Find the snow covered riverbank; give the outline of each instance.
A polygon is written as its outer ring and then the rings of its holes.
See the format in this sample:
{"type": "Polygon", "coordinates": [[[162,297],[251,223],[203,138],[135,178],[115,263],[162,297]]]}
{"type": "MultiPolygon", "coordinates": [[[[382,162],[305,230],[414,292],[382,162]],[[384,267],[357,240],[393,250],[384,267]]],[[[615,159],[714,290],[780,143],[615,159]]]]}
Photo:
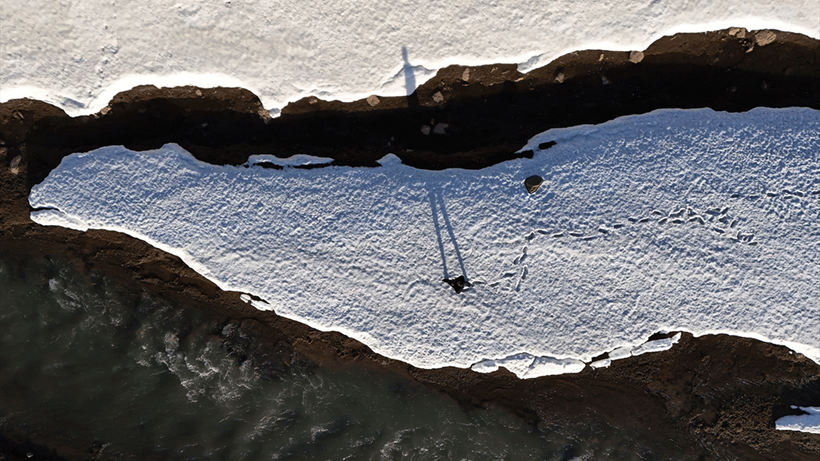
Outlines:
{"type": "Polygon", "coordinates": [[[702,110],[668,110],[621,118],[604,124],[546,131],[524,148],[536,148],[535,158],[510,161],[480,170],[423,171],[404,166],[393,156],[385,157],[380,168],[330,167],[311,169],[214,166],[201,163],[174,144],[149,152],[133,152],[118,146],[70,156],[29,196],[35,222],[82,229],[97,228],[126,232],[174,254],[224,289],[252,293],[267,301],[254,304],[322,330],[337,330],[364,343],[380,354],[425,368],[472,365],[487,360],[516,361],[515,372],[522,378],[577,370],[600,353],[639,345],[657,331],[736,334],[785,345],[819,362],[820,298],[816,221],[820,212],[820,183],[816,174],[820,153],[820,112],[797,108],[731,114],[702,110]],[[474,286],[458,295],[442,279],[464,275],[474,286]],[[545,180],[537,193],[528,196],[522,181],[535,173],[545,180]],[[558,145],[539,152],[537,145],[554,140],[558,145]]]}
{"type": "Polygon", "coordinates": [[[783,30],[820,38],[820,14],[814,1],[730,0],[711,1],[693,0],[626,1],[618,2],[561,0],[548,2],[502,0],[487,2],[322,2],[295,0],[273,2],[208,0],[202,1],[155,0],[135,2],[33,0],[26,2],[3,2],[0,27],[3,32],[0,72],[0,102],[27,97],[54,104],[73,116],[99,112],[117,93],[141,85],[218,87],[240,87],[252,90],[274,116],[288,103],[308,96],[351,101],[372,95],[395,96],[408,94],[435,74],[437,69],[453,64],[469,66],[513,62],[524,72],[546,64],[564,54],[586,49],[642,50],[661,36],[682,32],[700,32],[736,27],[783,30]]]}

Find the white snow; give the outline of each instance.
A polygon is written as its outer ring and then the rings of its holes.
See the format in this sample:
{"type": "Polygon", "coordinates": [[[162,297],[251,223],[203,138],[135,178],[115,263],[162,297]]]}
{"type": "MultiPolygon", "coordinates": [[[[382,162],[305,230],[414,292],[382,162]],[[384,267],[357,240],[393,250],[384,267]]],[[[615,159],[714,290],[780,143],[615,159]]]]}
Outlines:
{"type": "Polygon", "coordinates": [[[254,92],[274,116],[289,102],[312,95],[325,99],[354,100],[373,95],[405,95],[434,75],[437,69],[451,64],[474,65],[497,63],[519,63],[522,72],[540,66],[564,54],[583,49],[642,50],[659,37],[679,32],[699,32],[733,27],[786,30],[820,38],[820,14],[815,0],[668,0],[643,1],[509,0],[453,2],[427,1],[375,2],[368,0],[330,2],[315,0],[138,0],[31,0],[0,2],[0,60],[0,102],[27,96],[57,105],[73,116],[100,111],[116,93],[143,84],[161,86],[242,87],[254,92]]]}
{"type": "Polygon", "coordinates": [[[820,407],[802,407],[792,406],[793,409],[799,409],[807,413],[803,415],[792,415],[779,418],[776,422],[776,430],[783,430],[798,431],[816,434],[820,434],[820,407]]]}
{"type": "Polygon", "coordinates": [[[402,165],[396,156],[387,155],[378,168],[327,167],[309,170],[219,166],[202,163],[173,143],[156,151],[133,152],[117,145],[67,157],[29,196],[32,208],[59,210],[31,213],[35,222],[122,231],[174,254],[223,289],[258,295],[266,308],[319,329],[339,331],[370,346],[375,352],[425,368],[456,366],[491,371],[501,365],[522,376],[575,371],[606,351],[610,360],[672,345],[673,338],[640,347],[655,332],[727,333],[782,344],[820,363],[820,263],[820,112],[805,108],[759,109],[737,114],[698,110],[665,110],[617,119],[601,125],[550,130],[533,138],[525,149],[553,139],[558,144],[533,156],[478,170],[423,171],[402,165]],[[441,280],[464,274],[474,285],[459,295],[441,280]],[[537,193],[528,196],[522,181],[534,173],[545,179],[537,193]]]}

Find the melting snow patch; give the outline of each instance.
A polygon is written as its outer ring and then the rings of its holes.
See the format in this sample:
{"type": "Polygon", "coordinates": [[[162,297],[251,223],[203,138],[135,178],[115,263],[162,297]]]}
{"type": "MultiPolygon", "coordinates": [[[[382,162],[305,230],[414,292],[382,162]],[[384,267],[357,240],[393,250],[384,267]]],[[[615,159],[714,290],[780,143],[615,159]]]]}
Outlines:
{"type": "MultiPolygon", "coordinates": [[[[174,254],[225,290],[251,293],[267,302],[253,304],[322,330],[335,330],[361,341],[380,354],[426,368],[457,366],[487,369],[500,365],[523,377],[580,370],[584,363],[618,345],[634,345],[658,331],[687,331],[697,335],[726,333],[783,344],[820,363],[820,294],[816,218],[820,213],[816,165],[820,164],[820,112],[806,108],[761,109],[735,114],[698,110],[667,110],[618,119],[601,125],[551,130],[533,138],[529,145],[558,141],[551,149],[479,170],[424,171],[405,166],[393,155],[385,156],[379,168],[268,169],[205,165],[174,144],[155,151],[133,152],[119,146],[68,156],[28,197],[33,208],[54,208],[31,214],[40,223],[122,231],[174,254]],[[529,195],[522,182],[535,173],[544,179],[538,193],[529,195]],[[464,276],[471,286],[459,294],[441,280],[464,276]],[[769,196],[765,192],[785,190],[807,193],[769,196]]],[[[671,347],[674,337],[610,352],[610,360],[671,347]]]]}
{"type": "Polygon", "coordinates": [[[802,407],[792,406],[793,409],[799,409],[807,413],[802,415],[791,415],[780,418],[776,421],[776,430],[783,430],[798,431],[816,434],[820,434],[820,407],[802,407]]]}
{"type": "Polygon", "coordinates": [[[299,154],[286,158],[280,158],[273,155],[263,154],[259,155],[251,155],[248,159],[247,165],[252,166],[267,163],[282,166],[295,166],[318,165],[327,164],[333,162],[332,158],[312,156],[311,155],[299,154]]]}
{"type": "Polygon", "coordinates": [[[678,333],[670,338],[666,338],[650,341],[649,341],[631,350],[631,356],[636,356],[644,354],[644,353],[664,351],[670,349],[674,344],[678,342],[682,333],[678,333]]]}
{"type": "Polygon", "coordinates": [[[552,375],[556,375],[570,373],[576,373],[582,371],[585,367],[584,363],[575,359],[558,359],[550,357],[535,357],[529,354],[523,353],[511,356],[503,359],[489,360],[485,360],[475,364],[470,368],[474,371],[481,373],[488,373],[496,371],[499,367],[503,367],[507,369],[518,377],[524,379],[552,375]]]}
{"type": "Polygon", "coordinates": [[[593,368],[606,368],[610,366],[612,362],[612,360],[608,358],[607,359],[603,359],[592,362],[590,365],[593,368]]]}
{"type": "Polygon", "coordinates": [[[618,360],[630,357],[632,356],[632,347],[623,347],[616,349],[608,354],[609,360],[618,360]]]}
{"type": "Polygon", "coordinates": [[[262,300],[253,299],[250,295],[246,294],[240,294],[240,300],[246,303],[250,303],[254,307],[259,310],[264,311],[274,311],[274,307],[268,303],[262,300]]]}

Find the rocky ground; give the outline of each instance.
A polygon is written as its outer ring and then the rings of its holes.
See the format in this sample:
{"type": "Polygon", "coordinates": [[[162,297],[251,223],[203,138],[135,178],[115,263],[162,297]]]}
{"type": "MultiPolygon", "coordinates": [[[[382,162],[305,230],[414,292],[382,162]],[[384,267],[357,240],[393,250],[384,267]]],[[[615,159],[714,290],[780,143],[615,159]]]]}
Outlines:
{"type": "MultiPolygon", "coordinates": [[[[213,313],[219,326],[236,322],[241,333],[221,340],[240,360],[252,360],[257,366],[299,360],[340,367],[352,361],[407,375],[470,406],[500,405],[542,427],[560,431],[582,425],[619,428],[625,434],[624,451],[650,453],[660,441],[681,453],[680,459],[817,459],[820,454],[820,436],[774,430],[775,419],[794,412],[789,405],[817,405],[820,400],[820,365],[787,349],[753,340],[720,335],[695,338],[687,334],[670,350],[614,362],[609,368],[521,381],[504,369],[486,375],[455,368],[424,370],[378,356],[365,346],[338,333],[317,331],[269,312],[260,312],[239,300],[239,293],[223,292],[174,257],[126,235],[104,231],[81,232],[32,224],[26,196],[68,154],[116,144],[141,151],[175,141],[201,160],[216,164],[243,164],[251,154],[306,154],[335,158],[335,164],[371,167],[386,153],[395,153],[405,163],[422,169],[479,168],[529,153],[515,153],[531,136],[551,128],[603,122],[622,115],[643,113],[660,108],[708,108],[741,112],[755,107],[820,106],[820,41],[785,32],[732,29],[701,34],[681,34],[661,39],[642,52],[578,51],[524,75],[512,65],[446,68],[408,97],[373,97],[350,103],[307,98],[284,107],[281,117],[272,120],[253,94],[243,89],[216,89],[139,87],[116,96],[101,113],[72,119],[56,107],[34,100],[13,100],[0,105],[0,250],[38,256],[56,253],[69,255],[83,271],[103,271],[109,276],[192,309],[205,309],[213,313]]],[[[95,456],[84,447],[68,447],[55,438],[6,430],[0,437],[0,449],[9,460],[27,456],[79,459],[95,456]]]]}

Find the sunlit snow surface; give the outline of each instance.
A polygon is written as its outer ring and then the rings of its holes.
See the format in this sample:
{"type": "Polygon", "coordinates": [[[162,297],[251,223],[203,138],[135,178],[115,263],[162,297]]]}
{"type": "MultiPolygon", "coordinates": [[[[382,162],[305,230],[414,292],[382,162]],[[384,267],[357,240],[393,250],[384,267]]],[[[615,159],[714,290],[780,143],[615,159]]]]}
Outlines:
{"type": "Polygon", "coordinates": [[[820,434],[820,407],[802,407],[792,406],[793,410],[798,408],[807,413],[802,415],[792,415],[779,418],[776,422],[776,429],[781,430],[785,430],[805,432],[809,433],[820,434]]]}
{"type": "Polygon", "coordinates": [[[820,37],[820,11],[815,0],[568,0],[422,1],[219,0],[30,0],[0,2],[0,103],[13,98],[30,97],[52,103],[74,116],[100,111],[117,92],[148,84],[159,86],[242,87],[254,92],[273,114],[290,102],[313,94],[324,99],[356,100],[371,94],[404,95],[434,75],[437,69],[451,64],[470,65],[517,62],[523,71],[547,64],[558,56],[581,49],[642,50],[659,37],[679,32],[699,32],[734,27],[776,29],[820,37]]]}
{"type": "MultiPolygon", "coordinates": [[[[601,125],[550,130],[533,138],[525,149],[553,139],[557,145],[534,156],[478,170],[423,171],[402,165],[394,155],[387,156],[379,168],[328,167],[313,169],[214,166],[199,162],[175,144],[144,153],[109,147],[67,157],[29,196],[38,223],[123,231],[173,253],[224,289],[251,293],[267,301],[252,303],[323,330],[338,330],[365,343],[379,353],[420,367],[471,366],[486,372],[500,364],[525,377],[573,371],[603,352],[612,351],[611,360],[643,352],[635,348],[657,331],[689,331],[696,334],[729,333],[786,345],[820,363],[820,259],[820,112],[809,109],[758,109],[740,115],[702,110],[666,110],[618,119],[601,125]],[[463,274],[475,285],[458,295],[441,279],[463,274]],[[545,180],[535,195],[528,195],[522,181],[535,173],[545,180]]],[[[670,344],[649,344],[645,349],[670,348],[670,344]]]]}

